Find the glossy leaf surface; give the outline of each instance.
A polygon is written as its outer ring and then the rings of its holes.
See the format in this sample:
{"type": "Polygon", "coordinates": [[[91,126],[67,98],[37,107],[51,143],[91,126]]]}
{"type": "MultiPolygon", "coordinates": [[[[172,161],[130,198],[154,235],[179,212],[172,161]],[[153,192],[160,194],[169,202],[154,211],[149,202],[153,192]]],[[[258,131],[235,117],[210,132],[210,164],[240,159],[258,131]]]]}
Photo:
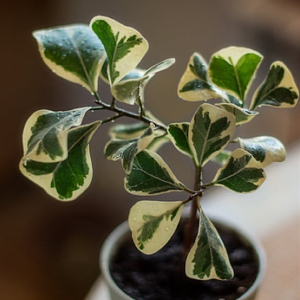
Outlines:
{"type": "Polygon", "coordinates": [[[131,208],[129,216],[129,226],[132,232],[132,237],[137,249],[146,254],[152,254],[158,251],[167,243],[174,233],[180,220],[182,209],[183,207],[182,202],[178,201],[174,202],[146,201],[147,200],[138,202],[131,208]]]}
{"type": "Polygon", "coordinates": [[[189,131],[189,144],[197,165],[202,166],[206,163],[213,157],[217,155],[221,150],[225,148],[232,138],[235,128],[235,117],[233,114],[209,104],[202,104],[196,112],[190,124],[189,131]]]}
{"type": "Polygon", "coordinates": [[[299,92],[291,73],[285,65],[281,62],[277,61],[271,65],[270,69],[266,78],[262,84],[257,90],[254,95],[251,105],[252,110],[259,106],[271,106],[279,108],[292,108],[297,104],[299,96],[299,92]]]}
{"type": "Polygon", "coordinates": [[[209,279],[227,280],[233,278],[233,270],[230,263],[226,249],[215,227],[200,208],[199,225],[198,234],[195,242],[188,255],[186,262],[186,275],[191,278],[201,280],[211,280],[209,279]]]}
{"type": "Polygon", "coordinates": [[[111,86],[112,85],[118,82],[128,73],[135,68],[144,56],[148,49],[148,43],[138,31],[130,27],[128,27],[110,18],[101,16],[97,16],[91,20],[90,26],[102,42],[106,51],[108,60],[108,75],[111,86]]]}
{"type": "Polygon", "coordinates": [[[239,140],[241,147],[251,154],[257,161],[261,163],[262,167],[266,166],[273,162],[280,162],[284,161],[286,157],[286,153],[284,145],[277,139],[273,137],[267,136],[262,136],[253,138],[243,139],[239,138],[239,140]]]}
{"type": "Polygon", "coordinates": [[[26,122],[23,132],[23,144],[24,158],[42,162],[55,162],[63,160],[68,156],[68,147],[67,143],[68,139],[68,132],[71,127],[80,125],[85,114],[91,107],[85,107],[68,111],[60,111],[56,112],[48,110],[40,110],[32,114],[26,122]]]}
{"type": "Polygon", "coordinates": [[[35,31],[33,35],[37,41],[42,59],[49,68],[58,75],[72,82],[82,85],[92,93],[97,91],[98,87],[98,80],[99,74],[105,59],[106,55],[103,45],[91,29],[86,25],[70,25],[72,26],[67,26],[35,31]]]}
{"type": "Polygon", "coordinates": [[[125,187],[128,192],[133,194],[140,195],[147,195],[160,194],[169,192],[174,191],[181,191],[185,189],[184,185],[180,182],[178,180],[168,166],[158,154],[154,152],[148,150],[144,150],[135,156],[131,172],[125,179],[125,187]]]}
{"type": "Polygon", "coordinates": [[[236,149],[231,155],[229,159],[226,164],[220,169],[218,171],[213,181],[215,185],[219,185],[227,188],[233,191],[240,193],[246,193],[251,192],[257,189],[264,182],[265,178],[265,174],[260,163],[256,160],[253,157],[250,153],[242,149],[236,149]]]}
{"type": "Polygon", "coordinates": [[[96,122],[89,124],[74,128],[69,131],[68,140],[68,157],[62,161],[54,163],[43,163],[24,158],[20,161],[20,169],[24,176],[28,178],[36,184],[43,188],[47,193],[58,200],[69,201],[75,199],[87,189],[92,179],[92,167],[89,149],[89,141],[91,137],[100,125],[100,122],[96,122]]]}
{"type": "Polygon", "coordinates": [[[241,100],[243,102],[253,80],[256,72],[261,62],[262,58],[261,54],[250,49],[239,47],[228,47],[213,54],[210,60],[208,75],[212,83],[241,100]]]}

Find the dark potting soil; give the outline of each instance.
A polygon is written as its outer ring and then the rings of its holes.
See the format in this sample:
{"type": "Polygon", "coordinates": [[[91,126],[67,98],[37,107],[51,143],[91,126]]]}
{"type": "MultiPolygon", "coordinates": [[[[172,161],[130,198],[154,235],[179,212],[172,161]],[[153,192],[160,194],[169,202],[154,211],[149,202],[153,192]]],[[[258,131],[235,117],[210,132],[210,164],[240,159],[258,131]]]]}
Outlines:
{"type": "Polygon", "coordinates": [[[179,227],[167,245],[158,252],[152,255],[145,255],[136,249],[131,240],[125,242],[120,248],[111,264],[111,273],[114,280],[119,287],[127,294],[136,300],[232,300],[237,298],[247,291],[257,276],[258,268],[258,263],[252,247],[244,242],[241,238],[232,231],[219,226],[215,225],[227,249],[230,260],[235,274],[233,279],[225,281],[214,280],[202,281],[191,279],[186,276],[184,270],[184,262],[182,258],[181,251],[183,236],[182,226],[179,227]]]}

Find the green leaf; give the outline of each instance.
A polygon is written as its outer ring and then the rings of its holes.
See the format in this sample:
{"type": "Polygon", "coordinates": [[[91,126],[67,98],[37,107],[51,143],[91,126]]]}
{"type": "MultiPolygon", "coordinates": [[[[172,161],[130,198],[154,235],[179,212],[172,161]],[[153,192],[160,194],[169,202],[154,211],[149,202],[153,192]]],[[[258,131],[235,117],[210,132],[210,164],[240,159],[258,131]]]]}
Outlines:
{"type": "Polygon", "coordinates": [[[182,210],[183,206],[181,201],[172,202],[150,201],[145,200],[137,203],[131,208],[128,221],[129,221],[129,226],[132,232],[132,237],[137,249],[146,254],[152,254],[160,250],[170,239],[174,233],[180,220],[182,210]]]}
{"type": "Polygon", "coordinates": [[[122,124],[117,124],[111,127],[109,133],[112,139],[134,139],[139,137],[145,131],[148,126],[146,123],[142,122],[138,122],[134,123],[122,124]]]}
{"type": "Polygon", "coordinates": [[[166,69],[175,63],[175,59],[168,59],[159,63],[145,71],[141,71],[130,74],[130,76],[126,76],[118,83],[112,86],[111,90],[112,94],[116,99],[120,101],[131,105],[136,104],[144,104],[144,90],[146,86],[150,79],[154,77],[156,73],[166,69]]]}
{"type": "Polygon", "coordinates": [[[211,280],[209,279],[227,280],[232,278],[234,274],[228,256],[226,249],[216,229],[212,223],[200,208],[198,235],[195,242],[188,255],[186,262],[186,275],[191,278],[201,280],[211,280]]]}
{"type": "Polygon", "coordinates": [[[106,56],[104,48],[102,44],[92,30],[86,25],[70,25],[72,26],[67,26],[35,31],[33,35],[38,44],[41,56],[47,66],[59,76],[72,82],[77,83],[83,86],[91,92],[96,92],[98,88],[98,77],[106,56]]]}
{"type": "Polygon", "coordinates": [[[171,141],[176,148],[182,153],[191,157],[193,157],[189,144],[188,134],[189,130],[189,123],[185,122],[186,123],[173,123],[169,125],[168,130],[168,131],[170,135],[171,141]]]}
{"type": "Polygon", "coordinates": [[[221,103],[216,105],[235,115],[236,119],[236,125],[239,125],[247,123],[253,119],[258,113],[259,112],[248,110],[231,103],[221,103]]]}
{"type": "Polygon", "coordinates": [[[254,78],[256,71],[261,63],[262,57],[259,53],[250,49],[239,47],[229,47],[219,51],[212,55],[209,65],[208,75],[212,83],[213,83],[220,88],[244,102],[248,90],[254,78]]]}
{"type": "Polygon", "coordinates": [[[273,137],[267,136],[262,136],[253,138],[243,139],[239,138],[239,141],[242,148],[248,152],[251,153],[254,158],[261,163],[262,167],[266,166],[273,162],[280,162],[284,161],[286,157],[286,153],[284,145],[277,139],[273,137]]]}
{"type": "Polygon", "coordinates": [[[185,190],[185,186],[180,182],[178,180],[168,166],[158,154],[154,152],[148,150],[144,150],[135,156],[133,164],[131,173],[126,176],[125,181],[125,188],[129,193],[137,195],[149,195],[160,194],[169,192],[174,191],[180,191],[185,190]]]}
{"type": "Polygon", "coordinates": [[[155,137],[154,132],[154,126],[152,123],[149,127],[139,138],[127,140],[122,140],[118,139],[110,141],[105,148],[105,155],[107,159],[116,161],[117,160],[122,159],[122,164],[124,169],[128,174],[132,168],[133,160],[136,154],[147,148],[150,143],[152,142],[155,137]]]}
{"type": "Polygon", "coordinates": [[[55,112],[48,110],[41,110],[37,111],[30,116],[25,125],[23,132],[23,142],[24,158],[42,162],[57,162],[66,159],[68,152],[68,147],[67,145],[69,128],[80,125],[85,114],[91,107],[85,107],[68,111],[61,111],[55,112]]]}
{"type": "Polygon", "coordinates": [[[292,108],[297,104],[299,96],[299,92],[291,73],[285,65],[281,62],[277,61],[272,64],[266,78],[262,84],[257,90],[254,95],[251,105],[251,110],[253,110],[259,106],[271,106],[279,108],[292,108]]]}
{"type": "Polygon", "coordinates": [[[179,83],[178,88],[178,95],[181,99],[189,101],[201,101],[211,99],[213,98],[226,97],[225,93],[219,90],[208,81],[207,76],[207,64],[201,55],[195,52],[190,58],[187,68],[184,73],[179,83]]]}
{"type": "Polygon", "coordinates": [[[54,163],[43,163],[28,159],[26,157],[21,159],[20,168],[22,174],[41,187],[51,196],[59,200],[69,201],[73,200],[83,193],[89,187],[92,177],[92,168],[89,150],[89,143],[90,139],[99,126],[101,122],[95,122],[90,124],[74,128],[69,131],[68,140],[68,158],[62,161],[54,163]]]}
{"type": "Polygon", "coordinates": [[[169,137],[165,135],[163,135],[155,137],[153,141],[148,145],[147,149],[152,151],[153,152],[157,152],[161,147],[167,143],[171,142],[170,141],[169,137]]]}
{"type": "Polygon", "coordinates": [[[190,124],[188,138],[189,136],[189,144],[197,165],[202,166],[224,149],[232,138],[235,128],[235,116],[228,112],[213,105],[207,104],[202,104],[196,112],[190,124]]]}
{"type": "Polygon", "coordinates": [[[101,16],[97,16],[91,20],[90,26],[102,42],[106,50],[108,61],[108,74],[111,86],[112,85],[118,82],[128,73],[136,67],[148,50],[148,43],[139,32],[132,28],[127,27],[112,19],[101,16]]]}
{"type": "Polygon", "coordinates": [[[222,166],[226,163],[231,155],[232,152],[227,150],[224,150],[222,151],[211,160],[218,164],[222,166]]]}
{"type": "Polygon", "coordinates": [[[236,149],[231,155],[225,166],[218,170],[213,182],[216,185],[222,186],[236,192],[241,193],[246,193],[251,192],[255,190],[264,182],[265,178],[265,174],[260,163],[256,160],[255,160],[251,154],[242,149],[236,149]]]}

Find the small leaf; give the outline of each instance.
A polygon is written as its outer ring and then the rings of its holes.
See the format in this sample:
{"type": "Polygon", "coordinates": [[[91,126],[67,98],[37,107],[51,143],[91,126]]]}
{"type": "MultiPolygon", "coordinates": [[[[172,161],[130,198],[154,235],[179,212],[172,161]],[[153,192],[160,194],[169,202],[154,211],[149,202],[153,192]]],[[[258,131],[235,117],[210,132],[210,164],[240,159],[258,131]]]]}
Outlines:
{"type": "Polygon", "coordinates": [[[227,150],[224,150],[222,151],[211,160],[218,164],[222,166],[226,163],[231,155],[232,152],[227,150]]]}
{"type": "Polygon", "coordinates": [[[239,47],[229,47],[219,51],[212,55],[209,65],[208,75],[212,83],[213,83],[220,88],[244,102],[248,90],[254,78],[256,72],[261,62],[262,58],[261,54],[250,49],[239,47]]]}
{"type": "Polygon", "coordinates": [[[262,84],[257,90],[254,95],[251,105],[251,110],[254,110],[256,107],[265,105],[280,108],[292,108],[297,104],[299,96],[299,92],[291,73],[285,65],[281,62],[277,61],[272,64],[266,78],[262,84]]]}
{"type": "Polygon", "coordinates": [[[154,152],[148,150],[144,150],[135,156],[133,164],[131,173],[126,176],[125,181],[125,188],[129,193],[137,195],[149,195],[160,194],[169,192],[174,191],[181,191],[185,189],[185,186],[180,182],[178,180],[168,166],[158,154],[154,152]]]}
{"type": "Polygon", "coordinates": [[[49,68],[58,75],[65,79],[83,86],[91,92],[96,92],[98,88],[98,77],[106,56],[104,48],[102,44],[92,30],[86,25],[72,25],[62,27],[40,30],[33,32],[33,36],[37,41],[42,59],[49,68]]]}
{"type": "Polygon", "coordinates": [[[89,150],[89,143],[90,139],[99,126],[101,122],[95,122],[90,124],[74,128],[69,131],[68,140],[68,158],[62,161],[54,163],[44,163],[31,160],[23,157],[20,163],[20,169],[22,174],[41,187],[51,196],[59,200],[69,201],[75,199],[87,189],[90,184],[92,177],[92,168],[89,150]]]}
{"type": "Polygon", "coordinates": [[[258,112],[245,109],[234,104],[228,103],[221,103],[215,105],[219,106],[229,112],[230,112],[235,115],[236,119],[236,125],[239,125],[247,123],[253,119],[258,113],[258,112]]]}
{"type": "Polygon", "coordinates": [[[227,280],[232,278],[234,274],[228,256],[226,249],[215,227],[200,208],[199,225],[198,234],[195,242],[188,255],[186,262],[186,275],[191,278],[201,280],[211,280],[209,279],[227,280]]]}
{"type": "Polygon", "coordinates": [[[112,94],[116,99],[120,101],[131,105],[136,104],[144,103],[144,90],[146,86],[150,79],[154,77],[157,72],[164,70],[174,64],[175,59],[168,59],[159,63],[145,71],[139,71],[139,73],[135,72],[130,76],[126,76],[118,83],[112,86],[111,90],[112,94]],[[135,76],[131,76],[134,74],[135,76]]]}
{"type": "Polygon", "coordinates": [[[195,52],[190,58],[187,68],[185,72],[180,80],[178,87],[178,95],[181,99],[189,101],[201,101],[211,99],[213,98],[226,97],[225,93],[219,90],[208,81],[207,76],[207,65],[205,61],[201,55],[195,52]]]}
{"type": "Polygon", "coordinates": [[[252,155],[244,150],[240,149],[236,149],[231,155],[226,165],[219,169],[213,181],[215,185],[223,186],[233,191],[240,193],[247,193],[255,190],[264,182],[265,178],[265,174],[260,163],[254,159],[252,155]]]}
{"type": "Polygon", "coordinates": [[[55,112],[48,110],[40,110],[32,114],[26,122],[23,132],[23,140],[24,158],[42,162],[57,162],[66,159],[68,152],[67,142],[69,129],[72,127],[80,125],[85,114],[91,107],[85,107],[68,111],[63,111],[55,112]]]}
{"type": "Polygon", "coordinates": [[[112,139],[134,139],[139,137],[145,130],[148,126],[146,123],[142,122],[136,122],[138,123],[118,124],[117,124],[111,127],[109,133],[112,139]]]}
{"type": "Polygon", "coordinates": [[[252,138],[244,139],[239,138],[239,141],[242,148],[248,152],[251,153],[254,158],[261,163],[262,167],[266,166],[273,162],[281,162],[285,160],[286,156],[285,148],[283,144],[277,139],[273,137],[265,136],[256,137],[252,138]]]}
{"type": "Polygon", "coordinates": [[[146,254],[153,254],[162,248],[170,239],[174,233],[180,220],[182,210],[183,206],[181,201],[171,202],[149,201],[140,201],[131,208],[129,216],[129,226],[132,232],[132,237],[137,249],[146,254]]]}
{"type": "Polygon", "coordinates": [[[182,153],[191,157],[193,157],[189,144],[188,136],[189,128],[189,123],[173,123],[169,125],[168,130],[168,131],[170,135],[171,141],[178,150],[182,153]]]}
{"type": "Polygon", "coordinates": [[[157,152],[163,145],[170,142],[170,140],[167,135],[163,135],[155,137],[155,139],[148,145],[147,149],[153,152],[157,152]]]}
{"type": "Polygon", "coordinates": [[[154,132],[154,126],[152,123],[149,127],[139,138],[127,140],[122,140],[118,139],[110,141],[105,148],[105,155],[107,159],[116,161],[117,160],[122,159],[123,168],[128,174],[132,168],[133,160],[136,154],[147,148],[150,143],[152,142],[155,137],[154,132]]]}
{"type": "Polygon", "coordinates": [[[226,147],[232,138],[235,128],[235,116],[232,114],[213,105],[207,104],[202,104],[196,112],[190,124],[188,138],[189,136],[189,144],[197,165],[202,166],[226,147]]]}
{"type": "Polygon", "coordinates": [[[90,26],[102,42],[106,50],[108,61],[108,74],[111,85],[115,84],[121,80],[124,76],[136,67],[148,50],[148,43],[139,32],[132,28],[125,26],[114,20],[103,16],[97,16],[91,20],[90,26]]]}

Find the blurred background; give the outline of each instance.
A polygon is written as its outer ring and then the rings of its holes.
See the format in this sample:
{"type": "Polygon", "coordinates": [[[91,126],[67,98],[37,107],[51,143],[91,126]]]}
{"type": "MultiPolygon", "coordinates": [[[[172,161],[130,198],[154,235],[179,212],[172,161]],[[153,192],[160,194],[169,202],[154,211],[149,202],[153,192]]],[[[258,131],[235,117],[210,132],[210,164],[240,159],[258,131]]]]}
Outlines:
{"type": "MultiPolygon", "coordinates": [[[[92,141],[92,157],[94,168],[94,176],[90,189],[76,201],[69,203],[59,203],[48,196],[40,189],[19,174],[18,165],[22,152],[21,138],[23,126],[30,114],[38,109],[65,110],[92,104],[93,99],[89,93],[81,87],[55,76],[44,64],[40,58],[35,40],[31,36],[32,30],[73,23],[89,23],[94,15],[106,15],[139,30],[149,42],[150,48],[140,67],[147,68],[166,58],[175,57],[177,62],[173,67],[157,75],[146,88],[147,107],[165,122],[189,121],[197,105],[179,100],[176,94],[177,85],[191,54],[197,50],[208,60],[213,52],[231,45],[253,48],[266,56],[254,83],[264,78],[271,63],[276,60],[283,60],[294,74],[296,82],[300,84],[300,2],[296,0],[263,0],[241,1],[235,0],[219,1],[215,0],[157,1],[129,0],[124,1],[66,0],[33,0],[5,1],[1,4],[0,19],[2,71],[0,92],[2,105],[0,123],[2,143],[0,163],[1,189],[0,214],[0,299],[13,300],[83,299],[99,274],[98,257],[103,239],[114,226],[126,219],[130,206],[138,199],[123,191],[123,174],[120,164],[106,161],[103,154],[103,147],[108,140],[107,129],[99,130],[92,141]]],[[[300,137],[300,106],[292,110],[279,110],[272,108],[260,109],[261,114],[240,132],[244,137],[255,136],[260,129],[259,135],[274,135],[283,141],[288,147],[300,137]]],[[[167,153],[167,159],[180,179],[186,182],[193,178],[183,157],[182,163],[177,164],[177,155],[170,145],[162,149],[162,156],[167,153]]],[[[99,91],[105,98],[108,93],[107,85],[100,84],[99,91]]]]}

